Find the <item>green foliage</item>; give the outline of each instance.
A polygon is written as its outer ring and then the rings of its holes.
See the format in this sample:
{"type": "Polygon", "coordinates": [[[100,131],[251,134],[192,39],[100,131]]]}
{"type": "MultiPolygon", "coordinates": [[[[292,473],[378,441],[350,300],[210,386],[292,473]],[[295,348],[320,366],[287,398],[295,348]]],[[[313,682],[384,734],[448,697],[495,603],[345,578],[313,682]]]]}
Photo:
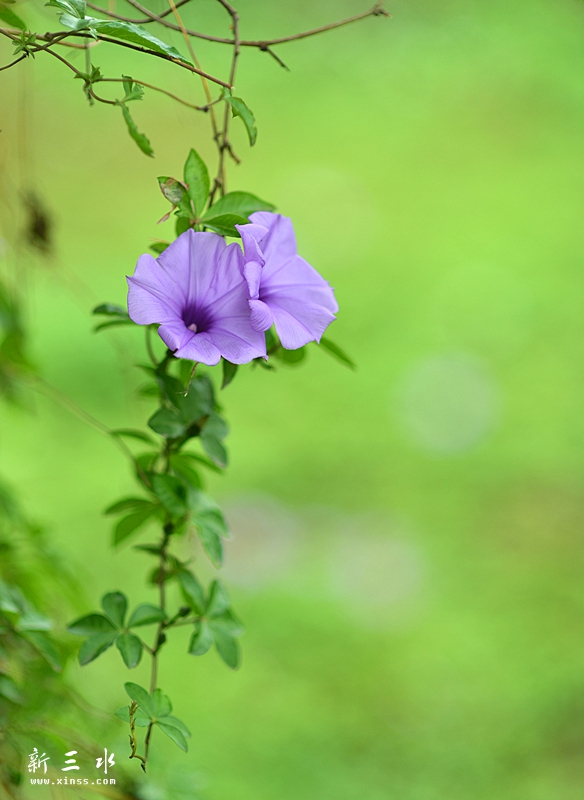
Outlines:
{"type": "Polygon", "coordinates": [[[195,220],[200,218],[206,205],[210,189],[210,180],[208,171],[204,162],[195,150],[191,149],[184,166],[184,179],[192,205],[195,220]]]}
{"type": "Polygon", "coordinates": [[[232,107],[232,116],[241,118],[249,137],[250,146],[254,145],[257,139],[257,129],[254,115],[246,104],[241,98],[232,96],[229,90],[224,90],[224,99],[232,107]]]}
{"type": "Polygon", "coordinates": [[[230,600],[226,589],[218,580],[214,580],[209,587],[208,597],[204,613],[194,622],[194,630],[190,640],[188,651],[191,655],[199,656],[207,653],[213,643],[221,659],[233,670],[239,667],[241,659],[241,652],[238,638],[244,631],[243,625],[233,613],[230,607],[230,600]]]}
{"type": "Polygon", "coordinates": [[[1,20],[11,27],[24,31],[28,30],[28,26],[12,9],[8,8],[4,2],[0,2],[0,20],[1,20]]]}
{"type": "Polygon", "coordinates": [[[230,214],[245,218],[247,220],[250,214],[259,211],[267,211],[272,212],[276,209],[274,205],[265,201],[250,193],[242,191],[234,191],[226,194],[218,199],[207,211],[202,218],[203,222],[230,214]]]}
{"type": "Polygon", "coordinates": [[[142,152],[149,157],[153,157],[153,150],[149,140],[145,134],[139,132],[137,127],[126,105],[120,102],[123,116],[127,126],[129,134],[136,143],[142,152]]]}
{"type": "MultiPolygon", "coordinates": [[[[161,730],[185,752],[189,751],[187,740],[191,736],[190,731],[182,721],[171,715],[172,707],[169,697],[157,688],[151,695],[138,684],[127,682],[125,686],[126,691],[131,700],[138,705],[138,712],[135,716],[136,724],[140,727],[155,725],[161,730]]],[[[116,711],[117,716],[129,722],[131,711],[127,706],[116,711]]]]}
{"type": "Polygon", "coordinates": [[[348,355],[335,343],[325,337],[321,337],[320,343],[320,347],[346,366],[353,370],[356,370],[356,365],[348,355]]]}

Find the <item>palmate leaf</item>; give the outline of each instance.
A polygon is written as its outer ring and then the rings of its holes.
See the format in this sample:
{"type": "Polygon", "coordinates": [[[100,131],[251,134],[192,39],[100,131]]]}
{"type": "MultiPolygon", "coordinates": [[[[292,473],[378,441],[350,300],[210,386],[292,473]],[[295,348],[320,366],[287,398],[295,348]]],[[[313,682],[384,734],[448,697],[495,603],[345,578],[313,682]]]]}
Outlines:
{"type": "Polygon", "coordinates": [[[213,580],[209,588],[209,595],[205,614],[210,617],[216,616],[221,614],[229,608],[230,604],[229,597],[225,588],[221,582],[217,580],[213,580]]]}
{"type": "Polygon", "coordinates": [[[185,596],[188,602],[197,614],[202,614],[206,604],[205,592],[202,586],[194,574],[190,570],[182,569],[178,574],[178,580],[185,596]]]}
{"type": "Polygon", "coordinates": [[[165,611],[160,607],[149,604],[140,604],[132,613],[128,622],[127,627],[129,628],[162,622],[167,618],[165,611]]]}
{"type": "Polygon", "coordinates": [[[218,653],[224,662],[232,669],[237,669],[241,661],[241,649],[238,640],[232,635],[222,626],[215,624],[212,620],[208,623],[212,631],[215,644],[218,653]]]}
{"type": "Polygon", "coordinates": [[[173,741],[177,744],[179,748],[185,752],[188,752],[188,744],[184,735],[178,728],[170,724],[165,720],[160,719],[154,723],[173,741]]]}
{"type": "Polygon", "coordinates": [[[102,597],[101,604],[105,613],[115,626],[119,628],[123,627],[128,604],[127,596],[120,592],[111,592],[106,594],[102,597]]]}
{"type": "Polygon", "coordinates": [[[150,719],[154,719],[156,710],[151,696],[147,691],[137,684],[128,682],[124,685],[127,693],[132,700],[138,703],[139,706],[150,719]]]}
{"type": "Polygon", "coordinates": [[[188,653],[197,656],[205,655],[209,650],[213,642],[213,635],[209,626],[205,620],[202,620],[195,623],[194,630],[189,644],[188,653]]]}
{"type": "Polygon", "coordinates": [[[159,507],[152,503],[150,507],[133,513],[121,519],[117,524],[114,531],[113,541],[115,545],[119,544],[131,535],[142,526],[157,513],[159,507]]]}
{"type": "Polygon", "coordinates": [[[104,616],[100,614],[93,613],[82,617],[74,621],[67,626],[68,632],[75,635],[84,636],[91,636],[96,634],[111,633],[116,629],[112,622],[104,616]]]}
{"type": "Polygon", "coordinates": [[[142,657],[143,645],[140,639],[132,633],[123,632],[116,638],[116,645],[127,667],[131,669],[136,667],[139,663],[142,657]]]}
{"type": "Polygon", "coordinates": [[[112,632],[97,634],[92,636],[85,640],[80,649],[78,656],[79,664],[82,666],[88,664],[112,646],[118,635],[117,630],[112,632]]]}

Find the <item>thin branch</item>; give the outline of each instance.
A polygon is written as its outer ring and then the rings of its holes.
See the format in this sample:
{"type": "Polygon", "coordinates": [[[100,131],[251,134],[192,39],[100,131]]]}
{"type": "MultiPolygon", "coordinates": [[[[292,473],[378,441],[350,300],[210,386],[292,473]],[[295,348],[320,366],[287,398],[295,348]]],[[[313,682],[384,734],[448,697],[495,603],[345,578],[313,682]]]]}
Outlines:
{"type": "MultiPolygon", "coordinates": [[[[183,105],[198,111],[207,112],[209,109],[209,105],[199,106],[188,102],[168,91],[164,89],[145,82],[138,79],[132,78],[139,85],[164,94],[183,105]]],[[[110,82],[123,83],[125,79],[119,78],[101,78],[98,83],[110,82]]],[[[214,104],[220,101],[212,101],[214,104]]]]}
{"type": "MultiPolygon", "coordinates": [[[[155,21],[157,21],[150,16],[144,19],[138,19],[138,20],[125,17],[111,11],[102,8],[87,1],[86,5],[93,10],[101,12],[111,18],[131,23],[131,24],[144,25],[155,21]]],[[[168,9],[158,15],[161,19],[172,13],[172,9],[168,9]]],[[[191,0],[179,0],[176,4],[176,8],[183,6],[191,0]]]]}
{"type": "MultiPolygon", "coordinates": [[[[238,164],[239,160],[235,155],[228,140],[231,106],[227,103],[225,103],[224,115],[221,136],[218,171],[211,196],[210,203],[212,204],[215,193],[218,189],[223,197],[225,193],[226,187],[225,164],[225,154],[227,151],[238,164]]],[[[238,59],[240,54],[239,23],[239,15],[233,6],[226,0],[217,0],[225,9],[231,18],[233,35],[233,54],[231,64],[229,82],[234,85],[238,59]]]]}
{"type": "MultiPolygon", "coordinates": [[[[239,40],[239,47],[254,47],[266,52],[272,46],[302,39],[328,31],[360,20],[372,16],[384,16],[388,18],[392,15],[383,8],[385,0],[380,0],[369,10],[357,15],[290,36],[272,39],[254,40],[239,40]]],[[[136,0],[127,0],[133,7],[147,15],[150,21],[155,21],[172,30],[181,31],[180,27],[164,19],[162,15],[158,15],[148,9],[136,0]]],[[[218,43],[227,44],[233,46],[236,41],[232,38],[217,37],[186,28],[186,33],[190,36],[218,43]]],[[[125,21],[136,22],[129,19],[125,21]]]]}
{"type": "Polygon", "coordinates": [[[0,71],[6,70],[15,65],[27,57],[27,53],[23,53],[20,57],[16,59],[12,62],[4,66],[0,67],[0,71]]]}
{"type": "MultiPolygon", "coordinates": [[[[183,68],[225,88],[232,89],[231,85],[207,73],[185,61],[166,54],[157,52],[144,47],[126,42],[110,37],[97,34],[98,40],[134,50],[140,52],[163,59],[183,68]]],[[[89,38],[94,39],[90,34],[79,31],[68,31],[64,33],[54,34],[48,33],[38,38],[48,42],[48,45],[59,43],[61,39],[72,36],[85,39],[89,38]]],[[[12,39],[20,35],[20,31],[0,28],[0,33],[7,36],[12,39]]],[[[35,52],[46,49],[46,45],[33,50],[35,52]]]]}
{"type": "Polygon", "coordinates": [[[299,40],[359,21],[370,16],[383,16],[388,18],[392,15],[383,8],[385,0],[380,0],[369,10],[337,22],[330,23],[308,31],[293,35],[269,40],[259,40],[255,41],[243,40],[240,42],[240,46],[257,47],[262,50],[266,50],[270,46],[299,40]]]}

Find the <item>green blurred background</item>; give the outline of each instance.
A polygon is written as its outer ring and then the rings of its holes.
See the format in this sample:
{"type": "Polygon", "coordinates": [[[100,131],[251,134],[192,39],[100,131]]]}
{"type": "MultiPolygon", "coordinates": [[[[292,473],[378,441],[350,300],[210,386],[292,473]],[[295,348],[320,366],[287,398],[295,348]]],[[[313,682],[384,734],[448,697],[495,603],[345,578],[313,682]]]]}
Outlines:
{"type": "MultiPolygon", "coordinates": [[[[575,0],[413,0],[391,0],[392,20],[374,19],[278,49],[290,72],[259,51],[243,52],[237,88],[258,118],[258,144],[251,151],[236,119],[233,137],[243,165],[230,168],[230,187],[255,192],[294,219],[300,251],[335,286],[341,310],[329,334],[359,363],[353,374],[314,348],[302,369],[242,370],[222,397],[230,424],[231,469],[209,487],[224,505],[234,530],[224,575],[246,627],[243,668],[231,674],[213,653],[198,660],[184,654],[187,633],[164,656],[160,681],[194,734],[187,757],[167,742],[156,742],[152,776],[178,798],[181,780],[196,787],[201,800],[557,800],[580,800],[584,791],[584,315],[582,227],[584,208],[584,4],[575,0]]],[[[33,355],[44,377],[110,426],[142,426],[153,406],[135,396],[142,339],[138,331],[92,335],[89,311],[100,300],[124,303],[126,276],[153,237],[171,238],[170,224],[154,225],[166,210],[155,176],[178,175],[192,145],[214,164],[207,119],[151,92],[131,110],[155,149],[155,160],[145,159],[127,135],[118,109],[87,106],[79,86],[60,65],[39,57],[2,74],[0,154],[3,237],[12,240],[21,223],[17,187],[35,186],[56,221],[56,257],[26,268],[33,355]]],[[[149,557],[126,548],[114,554],[103,507],[133,489],[129,469],[112,445],[45,398],[37,397],[30,412],[2,409],[0,472],[16,486],[28,511],[45,524],[84,586],[89,612],[105,590],[130,586],[133,601],[155,599],[143,580],[149,557]]],[[[239,0],[243,36],[253,38],[284,35],[365,9],[357,0],[239,0]]],[[[115,649],[85,668],[70,666],[70,678],[93,704],[109,711],[123,704],[126,673],[115,649]]],[[[202,102],[199,84],[161,63],[97,48],[93,62],[148,82],[173,81],[176,92],[202,102]]],[[[226,20],[210,1],[185,7],[184,20],[193,27],[226,35],[226,20]]],[[[229,53],[200,44],[198,56],[209,71],[224,69],[229,53]]],[[[122,754],[127,746],[122,722],[104,745],[122,754]]],[[[55,28],[53,10],[43,9],[45,29],[55,28]]],[[[145,664],[132,679],[145,682],[145,664]]]]}

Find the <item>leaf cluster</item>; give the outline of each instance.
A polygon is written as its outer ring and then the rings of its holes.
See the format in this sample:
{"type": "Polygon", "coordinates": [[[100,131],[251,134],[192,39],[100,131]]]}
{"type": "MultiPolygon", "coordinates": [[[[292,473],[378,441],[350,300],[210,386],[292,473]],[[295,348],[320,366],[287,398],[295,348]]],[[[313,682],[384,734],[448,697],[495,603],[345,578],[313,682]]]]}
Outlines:
{"type": "Polygon", "coordinates": [[[210,230],[224,236],[241,238],[235,226],[247,223],[251,214],[257,211],[273,211],[275,206],[248,192],[234,191],[225,194],[214,202],[211,193],[211,182],[206,164],[195,150],[191,149],[184,166],[183,176],[184,180],[180,181],[173,177],[163,176],[158,178],[160,190],[166,199],[172,204],[172,208],[163,219],[167,219],[173,211],[176,217],[176,232],[177,236],[190,228],[197,230],[210,230]]]}

